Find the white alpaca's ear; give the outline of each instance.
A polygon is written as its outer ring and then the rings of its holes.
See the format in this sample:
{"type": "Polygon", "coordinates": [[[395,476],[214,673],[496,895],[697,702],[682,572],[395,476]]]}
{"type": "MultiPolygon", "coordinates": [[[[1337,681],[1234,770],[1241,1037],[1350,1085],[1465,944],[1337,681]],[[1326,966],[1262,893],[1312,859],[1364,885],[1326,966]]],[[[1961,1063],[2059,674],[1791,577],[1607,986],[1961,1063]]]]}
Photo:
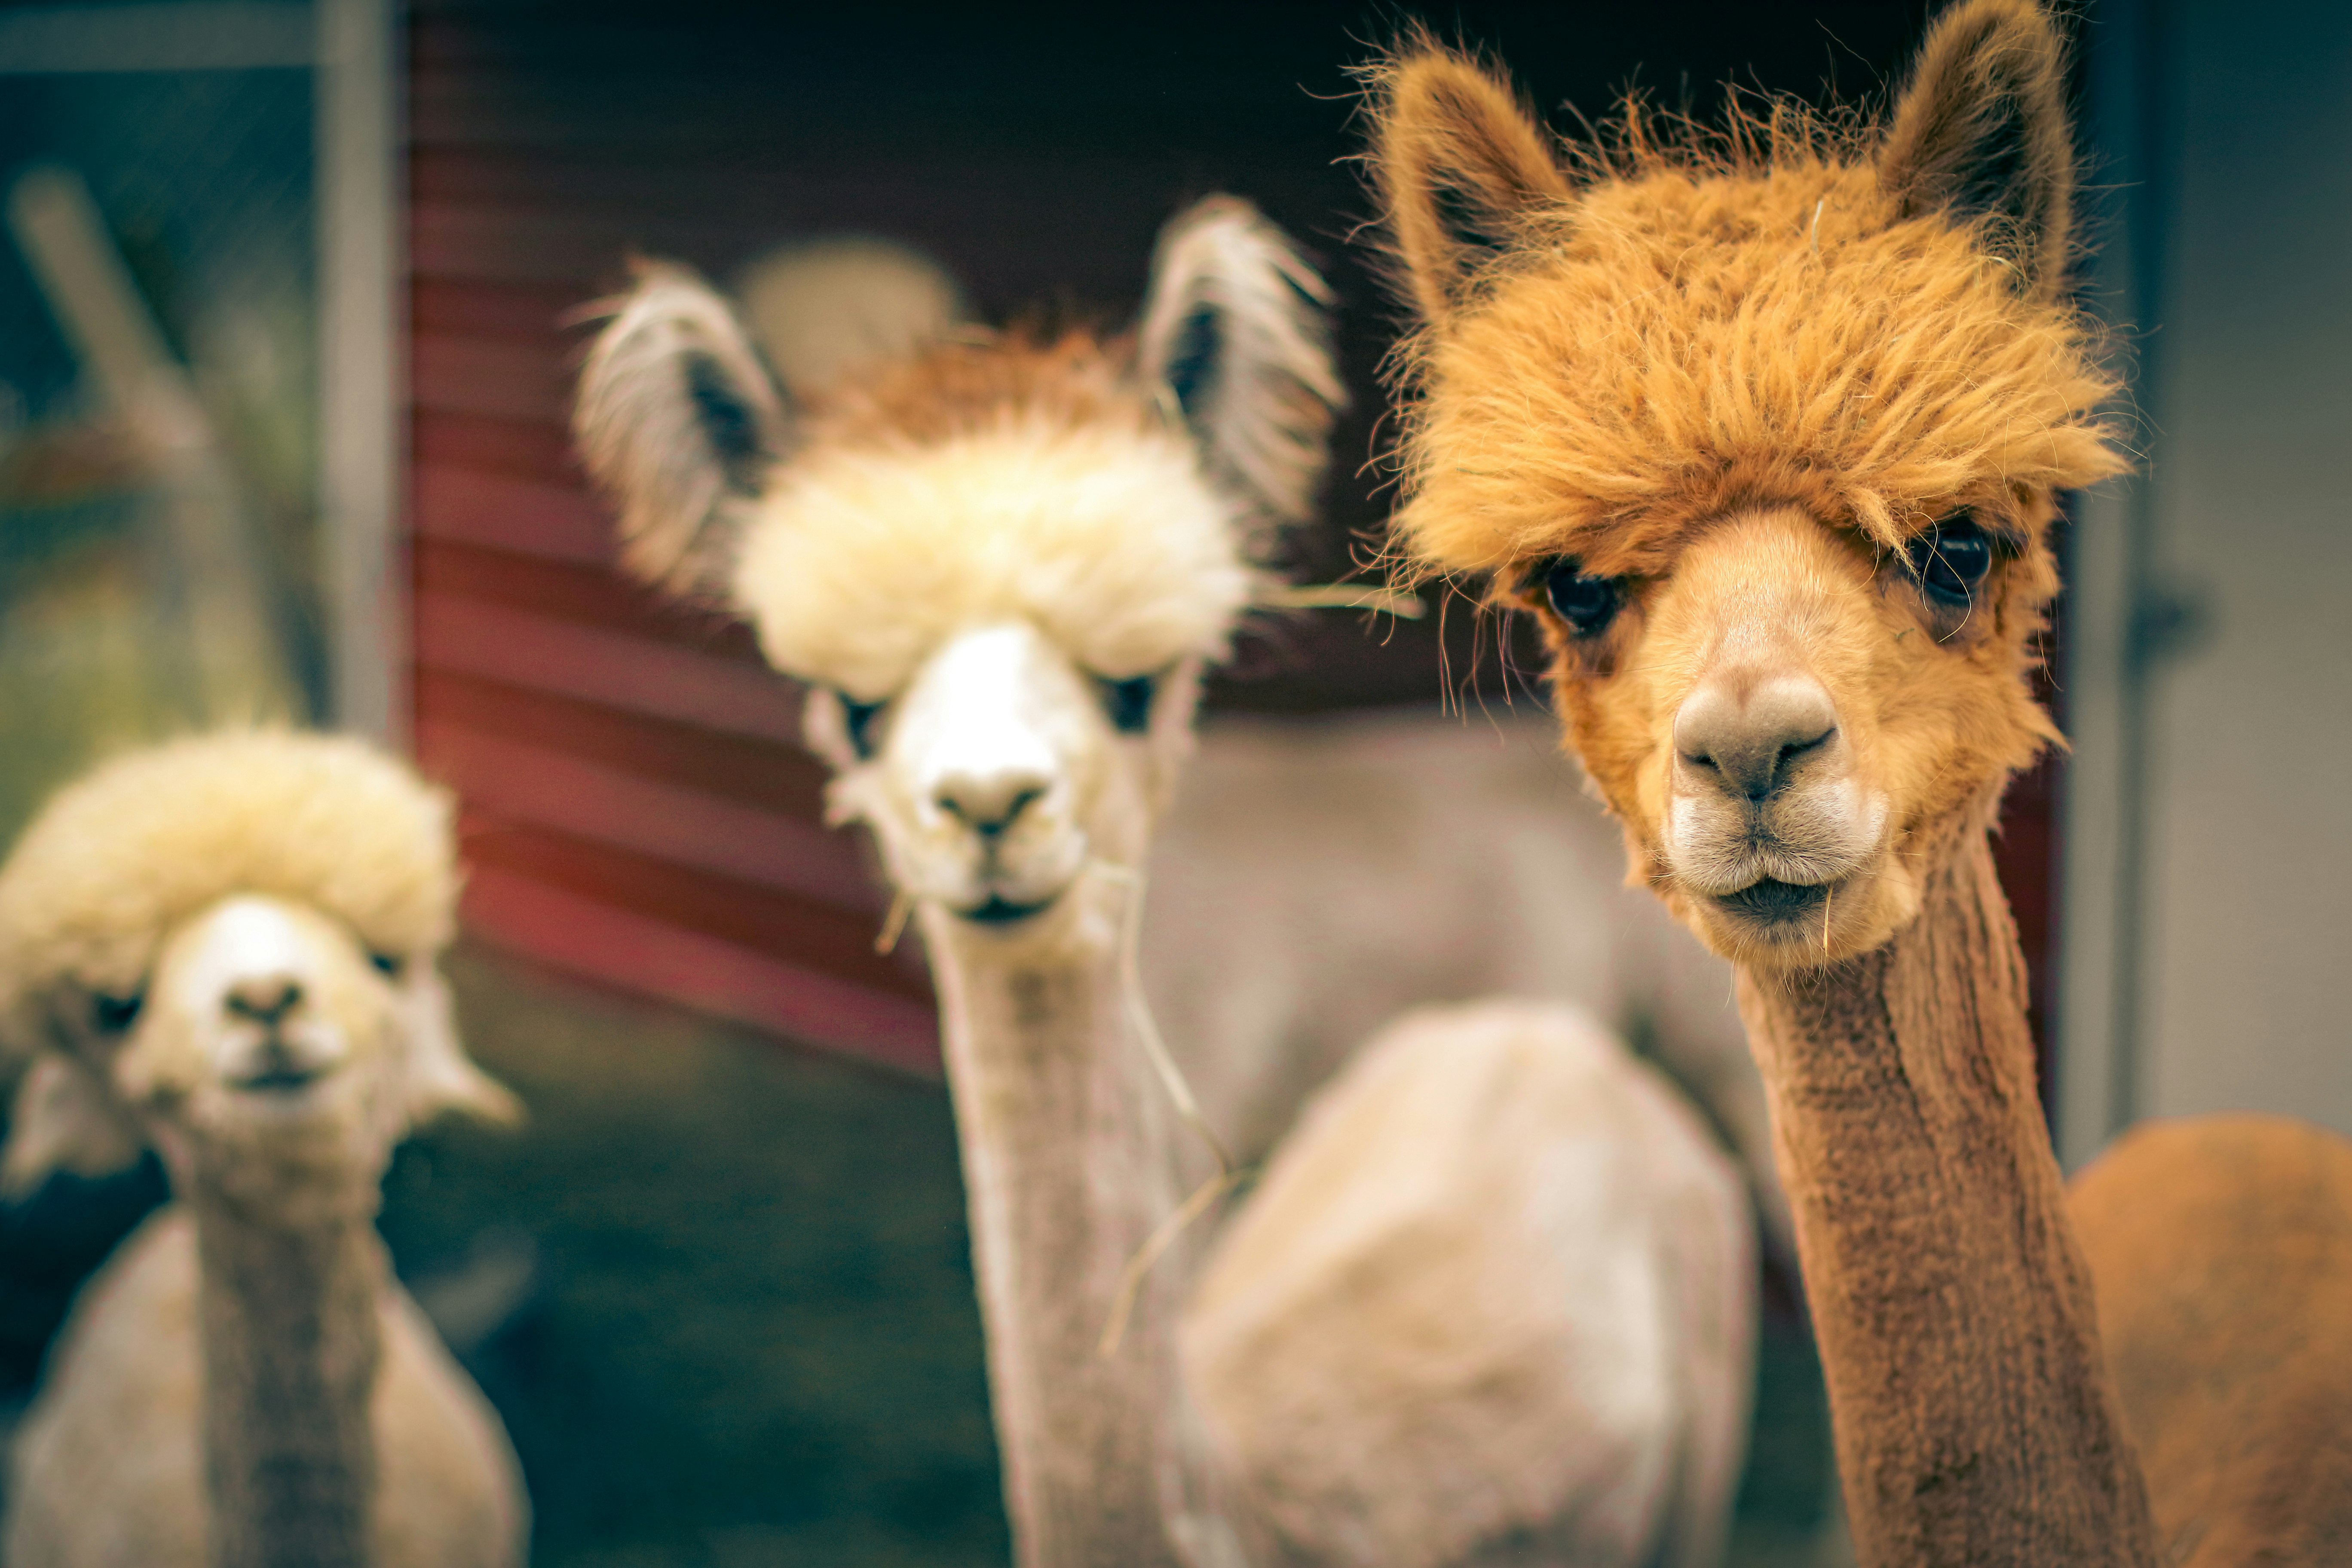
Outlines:
{"type": "Polygon", "coordinates": [[[1264,520],[1280,525],[1306,520],[1328,458],[1329,426],[1347,395],[1333,363],[1328,320],[1329,289],[1283,234],[1245,201],[1221,195],[1204,199],[1173,220],[1160,235],[1139,332],[1139,364],[1150,384],[1167,388],[1199,442],[1212,472],[1243,494],[1264,520]]]}
{"type": "Polygon", "coordinates": [[[87,1066],[53,1051],[46,1051],[34,1059],[18,1086],[11,1110],[11,1124],[5,1152],[0,1154],[0,1197],[15,1202],[32,1196],[58,1171],[95,1177],[125,1170],[138,1162],[144,1142],[87,1066]]]}
{"type": "Polygon", "coordinates": [[[474,1063],[458,1038],[449,990],[436,964],[422,957],[412,961],[410,974],[396,991],[406,1050],[406,1125],[419,1128],[445,1114],[460,1114],[499,1126],[517,1126],[526,1114],[519,1099],[474,1063]]]}
{"type": "Polygon", "coordinates": [[[736,547],[736,515],[761,489],[790,436],[782,395],[728,302],[691,272],[675,265],[639,262],[631,291],[594,308],[612,318],[593,343],[580,377],[572,423],[575,442],[588,471],[619,506],[624,563],[635,575],[671,592],[695,597],[722,598],[736,547]]]}

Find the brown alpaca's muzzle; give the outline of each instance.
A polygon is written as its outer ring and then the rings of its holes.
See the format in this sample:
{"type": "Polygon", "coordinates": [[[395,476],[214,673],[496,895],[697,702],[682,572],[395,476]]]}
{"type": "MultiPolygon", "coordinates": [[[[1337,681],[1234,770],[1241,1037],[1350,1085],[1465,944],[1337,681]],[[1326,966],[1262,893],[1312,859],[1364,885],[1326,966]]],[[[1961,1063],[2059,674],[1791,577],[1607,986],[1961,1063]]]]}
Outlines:
{"type": "Polygon", "coordinates": [[[1799,967],[1825,962],[1882,941],[1892,926],[1880,873],[1889,861],[1891,804],[1872,769],[1874,708],[1868,700],[1872,640],[1881,631],[1870,569],[1809,518],[1775,510],[1727,519],[1694,543],[1651,611],[1640,663],[1652,670],[1661,787],[1646,792],[1662,808],[1653,828],[1669,878],[1691,921],[1716,950],[1744,962],[1799,967]]]}

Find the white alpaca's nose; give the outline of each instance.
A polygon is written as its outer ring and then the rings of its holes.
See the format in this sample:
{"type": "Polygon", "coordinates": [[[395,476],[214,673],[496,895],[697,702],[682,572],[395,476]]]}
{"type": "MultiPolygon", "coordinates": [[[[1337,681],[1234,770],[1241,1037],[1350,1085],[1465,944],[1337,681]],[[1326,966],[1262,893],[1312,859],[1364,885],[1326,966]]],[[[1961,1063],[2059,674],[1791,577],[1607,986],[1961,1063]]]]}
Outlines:
{"type": "Polygon", "coordinates": [[[1054,688],[1033,630],[1013,625],[967,634],[941,650],[912,695],[893,738],[915,763],[911,782],[937,817],[992,843],[1050,808],[1066,789],[1066,768],[1053,734],[1052,705],[1045,695],[1054,688]]]}
{"type": "Polygon", "coordinates": [[[197,1019],[209,1014],[214,1070],[230,1083],[278,1088],[305,1081],[340,1067],[349,1053],[343,1033],[320,1017],[325,977],[315,932],[307,931],[292,911],[265,898],[237,898],[218,906],[197,931],[183,973],[187,1001],[197,1019]]]}
{"type": "Polygon", "coordinates": [[[303,984],[293,973],[283,971],[232,978],[223,1004],[229,1016],[273,1026],[302,1003],[305,994],[303,984]]]}
{"type": "Polygon", "coordinates": [[[934,787],[933,800],[939,809],[983,838],[993,839],[1008,830],[1026,809],[1045,796],[1052,784],[1042,769],[1014,765],[984,772],[956,770],[942,777],[934,787]]]}

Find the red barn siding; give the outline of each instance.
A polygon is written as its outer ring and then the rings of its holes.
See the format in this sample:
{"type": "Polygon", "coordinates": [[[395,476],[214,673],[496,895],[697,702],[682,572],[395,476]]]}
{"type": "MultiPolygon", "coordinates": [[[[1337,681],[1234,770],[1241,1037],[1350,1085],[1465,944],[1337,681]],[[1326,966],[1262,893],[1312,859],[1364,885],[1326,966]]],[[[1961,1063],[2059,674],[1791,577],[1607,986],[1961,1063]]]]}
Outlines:
{"type": "Polygon", "coordinates": [[[936,1068],[934,1007],[918,962],[872,952],[886,901],[854,838],[819,825],[824,769],[798,745],[799,694],[766,667],[742,626],[668,607],[614,572],[611,522],[570,458],[563,420],[580,333],[564,321],[611,283],[674,179],[598,154],[583,164],[573,151],[594,105],[468,59],[467,21],[426,12],[415,26],[411,161],[410,319],[413,734],[421,766],[458,791],[469,879],[463,918],[477,936],[558,967],[919,1071],[936,1068]]]}
{"type": "MultiPolygon", "coordinates": [[[[1340,429],[1328,521],[1294,542],[1296,570],[1312,579],[1344,574],[1391,500],[1374,457],[1385,395],[1372,373],[1394,330],[1394,313],[1347,237],[1363,211],[1337,65],[1357,48],[1336,21],[1265,13],[1232,47],[1135,54],[1098,16],[1080,26],[1003,16],[874,21],[798,8],[603,0],[558,6],[508,0],[423,0],[411,25],[409,292],[416,747],[425,767],[459,788],[473,874],[465,917],[479,936],[575,972],[906,1066],[935,1061],[929,997],[918,959],[870,952],[885,903],[856,839],[819,826],[822,768],[799,749],[797,693],[765,668],[743,627],[667,607],[614,574],[609,521],[570,458],[562,417],[582,332],[562,323],[620,280],[631,252],[681,257],[718,275],[788,236],[857,229],[904,238],[949,258],[983,310],[999,317],[1040,300],[1131,310],[1154,231],[1182,200],[1215,187],[1243,191],[1321,252],[1342,301],[1340,349],[1356,403],[1340,429]]],[[[1432,700],[1441,689],[1439,628],[1331,617],[1284,624],[1211,687],[1211,705],[1284,711],[1432,700]]],[[[1505,38],[1545,100],[1599,104],[1651,42],[1597,39],[1591,16],[1496,4],[1464,16],[1472,35],[1505,38]],[[1546,59],[1594,60],[1608,79],[1543,79],[1546,59]]],[[[2011,794],[1999,855],[2032,971],[2038,1036],[2053,973],[2055,767],[2042,768],[2011,794]]],[[[1911,45],[1912,25],[1881,6],[1853,5],[1838,33],[1891,71],[1911,45]]],[[[1694,54],[1704,43],[1678,28],[1674,58],[1699,82],[1748,70],[1802,90],[1811,64],[1694,54]]],[[[1474,644],[1473,616],[1450,617],[1452,668],[1495,668],[1474,644]]],[[[1743,51],[1793,25],[1767,16],[1743,51]]]]}

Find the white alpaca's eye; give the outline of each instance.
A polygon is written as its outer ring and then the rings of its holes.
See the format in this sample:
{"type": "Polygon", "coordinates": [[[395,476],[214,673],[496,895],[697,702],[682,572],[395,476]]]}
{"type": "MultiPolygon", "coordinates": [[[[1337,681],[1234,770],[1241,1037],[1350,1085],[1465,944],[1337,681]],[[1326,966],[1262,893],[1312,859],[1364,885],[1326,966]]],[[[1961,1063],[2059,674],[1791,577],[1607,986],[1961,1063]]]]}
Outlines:
{"type": "Polygon", "coordinates": [[[369,957],[371,964],[382,974],[387,978],[397,979],[404,970],[405,961],[401,955],[382,952],[371,952],[369,957]]]}
{"type": "Polygon", "coordinates": [[[142,990],[125,998],[100,994],[92,996],[92,1019],[97,1028],[103,1033],[119,1034],[128,1030],[136,1023],[143,1005],[144,994],[142,990]]]}
{"type": "Polygon", "coordinates": [[[1097,678],[1102,691],[1105,711],[1116,730],[1123,733],[1135,734],[1148,731],[1159,678],[1150,674],[1123,679],[1097,678]]]}
{"type": "Polygon", "coordinates": [[[874,751],[871,725],[886,705],[883,701],[862,702],[836,689],[834,694],[841,710],[844,732],[853,752],[859,761],[871,760],[874,751]]]}

